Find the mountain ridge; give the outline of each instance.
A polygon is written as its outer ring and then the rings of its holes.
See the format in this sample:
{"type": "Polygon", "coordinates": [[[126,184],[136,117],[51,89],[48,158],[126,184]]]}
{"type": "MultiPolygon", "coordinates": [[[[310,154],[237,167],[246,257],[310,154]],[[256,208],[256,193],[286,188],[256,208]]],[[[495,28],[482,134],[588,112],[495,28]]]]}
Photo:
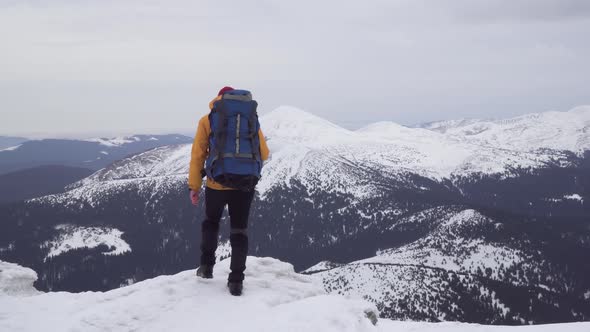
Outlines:
{"type": "Polygon", "coordinates": [[[151,135],[145,136],[137,135],[126,138],[80,140],[57,139],[29,140],[15,147],[0,151],[0,174],[41,166],[52,165],[57,165],[86,168],[96,170],[101,169],[118,160],[123,159],[128,156],[154,148],[167,145],[192,142],[192,138],[179,135],[151,135]]]}
{"type": "MultiPolygon", "coordinates": [[[[285,183],[294,178],[304,179],[319,176],[318,171],[329,169],[334,165],[344,163],[378,169],[402,176],[407,170],[437,181],[473,174],[501,174],[510,177],[513,169],[541,168],[553,165],[568,167],[568,151],[529,151],[513,150],[505,146],[480,145],[424,129],[415,129],[393,124],[399,133],[383,130],[383,126],[388,128],[393,125],[384,121],[357,131],[349,131],[310,113],[291,107],[281,107],[261,117],[261,121],[272,155],[263,170],[263,175],[257,190],[262,196],[279,183],[285,183]]],[[[181,177],[187,174],[190,155],[190,144],[180,146],[162,147],[133,156],[115,163],[72,186],[73,188],[109,180],[138,179],[150,177],[181,177]]],[[[345,178],[342,188],[353,188],[356,181],[338,176],[338,182],[345,178]]],[[[589,140],[586,148],[590,148],[590,133],[585,133],[582,140],[589,140]]],[[[322,171],[327,178],[337,173],[322,171]]]]}
{"type": "MultiPolygon", "coordinates": [[[[414,130],[385,124],[385,137],[343,130],[315,116],[293,109],[260,118],[272,153],[266,165],[251,210],[252,255],[277,257],[303,270],[322,261],[337,262],[316,268],[332,275],[325,285],[331,293],[341,292],[338,282],[346,279],[358,295],[373,299],[385,315],[398,314],[398,319],[449,320],[511,324],[582,320],[590,316],[585,310],[590,267],[585,257],[590,241],[587,206],[589,198],[585,189],[590,185],[590,158],[572,152],[547,149],[524,151],[501,145],[492,146],[422,129],[414,130]],[[414,275],[419,283],[431,285],[413,295],[396,288],[396,279],[414,275]],[[548,276],[567,286],[567,290],[556,288],[554,282],[538,282],[536,275],[548,276]],[[440,224],[456,215],[475,222],[440,224]],[[506,259],[498,263],[488,258],[497,254],[506,259]],[[372,297],[375,289],[382,289],[383,296],[372,297]],[[366,278],[362,283],[354,278],[357,273],[366,278]],[[372,259],[376,262],[357,264],[353,262],[372,259]],[[529,312],[529,301],[538,309],[529,312]]],[[[190,155],[190,143],[153,149],[118,161],[79,182],[66,193],[44,197],[0,210],[6,226],[0,237],[0,258],[28,265],[40,272],[37,284],[42,290],[108,290],[127,284],[127,279],[142,280],[162,274],[174,273],[194,267],[200,242],[198,230],[204,215],[202,199],[196,208],[187,202],[187,171],[190,155]],[[92,242],[47,258],[51,248],[59,248],[96,229],[92,242]],[[121,248],[122,255],[109,255],[121,248]]],[[[225,232],[220,235],[227,252],[227,237],[225,232]]]]}

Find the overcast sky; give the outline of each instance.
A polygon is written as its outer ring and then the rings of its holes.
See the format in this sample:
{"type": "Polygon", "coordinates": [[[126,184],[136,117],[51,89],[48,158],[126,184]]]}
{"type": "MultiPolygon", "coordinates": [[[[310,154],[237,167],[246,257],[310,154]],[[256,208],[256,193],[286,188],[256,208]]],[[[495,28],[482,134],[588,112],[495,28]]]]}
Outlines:
{"type": "Polygon", "coordinates": [[[590,103],[590,0],[383,0],[372,1],[270,0],[245,1],[131,0],[0,0],[0,135],[65,136],[85,136],[135,133],[193,132],[199,117],[208,111],[207,103],[224,84],[252,90],[262,114],[282,105],[296,106],[344,126],[353,127],[384,120],[407,124],[453,118],[505,117],[549,110],[565,111],[575,106],[590,103]]]}

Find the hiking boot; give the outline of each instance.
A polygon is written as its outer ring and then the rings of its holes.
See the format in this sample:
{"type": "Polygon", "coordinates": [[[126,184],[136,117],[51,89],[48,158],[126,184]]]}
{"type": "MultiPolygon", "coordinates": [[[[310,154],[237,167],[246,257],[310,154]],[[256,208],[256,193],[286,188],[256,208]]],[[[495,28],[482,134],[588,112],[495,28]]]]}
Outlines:
{"type": "Polygon", "coordinates": [[[240,281],[228,281],[228,288],[231,295],[236,296],[240,296],[242,293],[243,287],[243,283],[240,281]]]}
{"type": "Polygon", "coordinates": [[[202,278],[207,279],[212,279],[213,277],[213,267],[208,265],[202,265],[197,269],[196,274],[196,275],[202,278]]]}

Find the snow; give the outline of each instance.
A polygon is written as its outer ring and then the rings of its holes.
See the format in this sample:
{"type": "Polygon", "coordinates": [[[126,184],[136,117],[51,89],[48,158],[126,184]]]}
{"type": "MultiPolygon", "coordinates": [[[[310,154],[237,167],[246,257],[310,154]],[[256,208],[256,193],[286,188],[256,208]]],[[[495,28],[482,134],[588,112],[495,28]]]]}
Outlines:
{"type": "Polygon", "coordinates": [[[534,168],[543,167],[560,159],[559,155],[508,149],[506,146],[483,146],[456,137],[421,128],[409,128],[390,122],[382,122],[370,125],[357,131],[349,131],[304,111],[289,107],[281,107],[261,117],[261,126],[268,137],[272,156],[263,170],[263,176],[257,188],[262,197],[275,186],[283,184],[287,186],[295,178],[312,190],[320,190],[342,194],[350,194],[356,197],[367,197],[375,192],[375,187],[364,178],[346,171],[348,167],[356,169],[378,170],[393,177],[398,177],[408,173],[414,173],[439,181],[457,176],[476,174],[505,174],[509,176],[512,169],[519,168],[534,168]]]}
{"type": "Polygon", "coordinates": [[[7,151],[12,151],[16,150],[22,146],[22,144],[20,145],[14,146],[3,149],[0,149],[0,152],[7,151]]]}
{"type": "Polygon", "coordinates": [[[6,252],[10,252],[10,251],[14,250],[15,246],[15,245],[14,241],[10,242],[7,247],[0,247],[0,253],[6,252]]]}
{"type": "Polygon", "coordinates": [[[226,241],[220,241],[218,245],[218,247],[215,254],[217,262],[218,262],[227,258],[231,257],[231,244],[229,240],[224,240],[226,241]]]}
{"type": "Polygon", "coordinates": [[[105,245],[113,250],[102,253],[105,255],[119,255],[131,251],[131,246],[121,238],[123,232],[115,228],[103,227],[81,227],[69,225],[59,225],[55,227],[59,232],[58,236],[44,245],[50,249],[45,259],[52,257],[57,256],[72,250],[83,248],[94,248],[100,245],[105,245]]]}
{"type": "Polygon", "coordinates": [[[583,322],[578,323],[553,324],[529,326],[490,326],[474,324],[458,323],[444,322],[446,323],[401,322],[384,319],[379,321],[380,332],[407,332],[411,331],[418,332],[490,332],[552,332],[560,330],[571,332],[587,332],[590,328],[590,323],[583,322]]]}
{"type": "Polygon", "coordinates": [[[565,195],[564,198],[564,199],[571,200],[576,200],[582,202],[583,202],[583,197],[578,194],[573,194],[569,195],[565,195]]]}
{"type": "Polygon", "coordinates": [[[302,273],[309,274],[324,271],[335,268],[341,265],[341,264],[334,263],[329,261],[322,261],[303,271],[302,272],[302,273]]]}
{"type": "MultiPolygon", "coordinates": [[[[355,264],[372,263],[390,264],[417,265],[432,268],[441,268],[448,271],[476,273],[478,268],[484,271],[489,268],[492,272],[491,278],[502,281],[504,276],[500,272],[502,266],[504,270],[519,264],[523,261],[526,255],[519,250],[502,245],[491,243],[480,237],[460,235],[465,230],[471,233],[479,227],[497,223],[471,208],[454,213],[450,213],[440,218],[440,224],[435,226],[429,234],[416,241],[398,248],[380,251],[377,256],[355,262],[355,264]]],[[[428,210],[418,214],[418,218],[423,218],[427,215],[432,213],[436,210],[428,210]]]]}
{"type": "Polygon", "coordinates": [[[469,141],[473,143],[489,146],[500,146],[521,151],[533,151],[543,149],[565,150],[580,153],[590,148],[590,106],[581,106],[566,112],[547,112],[524,115],[509,119],[495,120],[485,120],[451,121],[429,124],[427,128],[450,136],[469,141]]]}
{"type": "Polygon", "coordinates": [[[265,135],[276,141],[281,141],[291,143],[295,143],[308,146],[317,147],[323,144],[327,144],[337,142],[346,137],[354,139],[353,133],[330,122],[305,111],[289,106],[282,106],[266,114],[260,118],[261,127],[265,135]]]}
{"type": "Polygon", "coordinates": [[[87,139],[84,141],[91,142],[96,142],[104,146],[111,147],[117,147],[126,144],[136,142],[141,140],[137,137],[135,136],[129,136],[131,137],[126,137],[104,138],[93,138],[87,139]]]}
{"type": "Polygon", "coordinates": [[[242,331],[246,332],[281,331],[314,331],[329,332],[336,331],[381,332],[440,331],[475,332],[489,331],[514,332],[545,332],[563,329],[573,332],[588,331],[590,323],[574,323],[519,327],[493,326],[459,323],[438,323],[404,322],[380,319],[375,327],[366,316],[377,313],[375,306],[361,299],[326,294],[319,279],[295,273],[292,266],[272,258],[248,257],[244,294],[240,297],[231,297],[226,290],[226,276],[229,272],[229,260],[225,260],[216,265],[212,281],[196,278],[194,270],[185,271],[175,275],[158,277],[106,292],[69,293],[65,292],[43,293],[33,290],[32,283],[37,277],[33,271],[15,264],[0,262],[0,290],[11,289],[9,296],[0,296],[0,330],[5,331],[164,331],[242,331]]]}
{"type": "Polygon", "coordinates": [[[77,183],[75,186],[79,186],[104,181],[109,181],[123,179],[151,178],[160,176],[181,175],[187,175],[191,151],[191,145],[185,144],[186,145],[167,146],[156,148],[143,153],[138,154],[114,163],[110,166],[95,173],[89,177],[77,183]]]}
{"type": "MultiPolygon", "coordinates": [[[[309,268],[308,272],[323,279],[327,292],[365,298],[383,307],[386,314],[391,317],[392,313],[402,311],[423,312],[436,310],[433,317],[442,321],[447,320],[443,308],[460,307],[461,303],[449,287],[447,276],[451,274],[468,280],[463,281],[471,286],[479,288],[481,294],[486,294],[486,300],[506,315],[510,310],[495,293],[473,276],[481,276],[517,286],[524,280],[514,278],[510,271],[522,270],[525,274],[529,271],[539,271],[542,263],[532,258],[531,253],[519,248],[492,242],[482,237],[490,228],[502,227],[498,222],[471,209],[445,208],[440,207],[425,210],[406,216],[388,228],[392,230],[404,228],[407,223],[429,230],[427,234],[413,242],[395,248],[377,251],[376,256],[325,269],[322,262],[318,267],[309,268]],[[434,294],[448,294],[452,294],[425,302],[421,300],[405,303],[407,298],[429,298],[434,294]],[[455,302],[450,304],[440,299],[445,298],[455,302]]],[[[551,288],[559,288],[559,281],[545,280],[543,284],[551,288]]],[[[539,285],[541,281],[534,279],[524,281],[531,285],[539,285]]]]}
{"type": "Polygon", "coordinates": [[[31,269],[20,266],[16,264],[0,261],[0,298],[7,296],[28,296],[40,293],[33,287],[33,283],[37,280],[37,273],[31,269]]]}
{"type": "Polygon", "coordinates": [[[545,201],[547,201],[557,203],[562,202],[565,200],[579,201],[581,204],[584,201],[582,196],[578,194],[572,194],[568,195],[565,195],[561,198],[546,198],[545,201]]]}
{"type": "MultiPolygon", "coordinates": [[[[558,147],[553,140],[546,137],[547,128],[561,128],[560,133],[579,143],[560,145],[575,152],[590,147],[589,135],[579,122],[590,113],[584,108],[577,111],[544,113],[494,122],[468,121],[452,122],[442,133],[436,125],[431,125],[432,130],[421,128],[411,128],[390,122],[379,122],[355,131],[347,130],[308,112],[287,106],[283,106],[260,117],[261,127],[268,140],[271,155],[264,167],[256,190],[263,201],[274,188],[289,187],[296,182],[302,184],[311,196],[315,192],[330,193],[354,198],[349,202],[350,206],[379,194],[380,182],[374,179],[378,176],[393,180],[402,180],[410,174],[416,174],[436,181],[453,180],[467,176],[498,175],[505,178],[515,176],[515,169],[532,169],[556,165],[562,167],[569,166],[569,154],[541,149],[558,147]],[[514,145],[508,144],[515,131],[525,131],[530,146],[523,141],[514,145]],[[483,137],[485,130],[476,135],[474,128],[467,130],[465,126],[492,127],[497,129],[487,136],[483,137]]],[[[137,184],[146,188],[150,185],[165,189],[185,185],[191,154],[191,143],[157,148],[119,161],[70,187],[80,189],[66,194],[49,196],[39,200],[67,203],[74,201],[84,201],[94,206],[97,197],[106,197],[111,192],[137,184]]],[[[131,137],[108,140],[109,144],[131,140],[131,137]]]]}
{"type": "Polygon", "coordinates": [[[209,331],[379,331],[366,317],[366,312],[376,312],[375,306],[363,301],[326,294],[317,279],[295,273],[292,266],[274,259],[249,257],[243,297],[232,297],[226,290],[226,276],[229,271],[229,260],[223,261],[215,267],[213,280],[197,279],[194,269],[171,276],[162,276],[108,292],[88,292],[76,294],[66,293],[46,293],[29,297],[0,297],[0,331],[35,331],[44,330],[77,331],[187,331],[196,329],[209,331]]]}

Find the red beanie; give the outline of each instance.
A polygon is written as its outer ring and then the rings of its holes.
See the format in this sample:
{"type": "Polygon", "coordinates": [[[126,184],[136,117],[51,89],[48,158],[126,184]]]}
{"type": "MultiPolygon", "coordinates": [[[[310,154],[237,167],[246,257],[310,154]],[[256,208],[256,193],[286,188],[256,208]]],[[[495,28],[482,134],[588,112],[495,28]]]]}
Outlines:
{"type": "Polygon", "coordinates": [[[220,96],[226,93],[226,92],[234,90],[234,88],[227,86],[224,87],[219,91],[218,96],[220,96]]]}

